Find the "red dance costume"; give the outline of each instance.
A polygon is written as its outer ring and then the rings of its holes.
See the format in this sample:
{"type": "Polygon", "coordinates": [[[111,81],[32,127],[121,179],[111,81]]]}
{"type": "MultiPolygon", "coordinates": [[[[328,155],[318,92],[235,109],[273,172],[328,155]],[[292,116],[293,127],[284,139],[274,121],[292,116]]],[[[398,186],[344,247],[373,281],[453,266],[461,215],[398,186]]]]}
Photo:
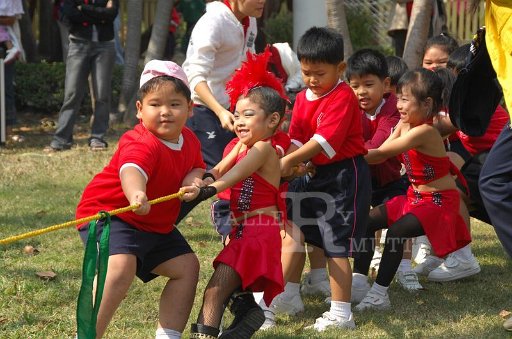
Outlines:
{"type": "MultiPolygon", "coordinates": [[[[221,262],[233,268],[240,276],[243,290],[249,289],[254,292],[264,292],[264,302],[269,305],[273,298],[284,290],[284,283],[281,262],[281,246],[280,225],[283,221],[263,213],[243,220],[233,227],[228,245],[223,249],[214,261],[214,268],[221,262]]],[[[285,213],[285,202],[281,195],[281,191],[256,173],[252,175],[231,187],[230,208],[235,219],[252,211],[271,206],[277,206],[281,214],[285,213]]],[[[237,155],[237,163],[246,156],[249,149],[237,155]]]]}
{"type": "MultiPolygon", "coordinates": [[[[459,212],[460,196],[457,190],[453,189],[431,192],[421,192],[414,189],[411,184],[406,196],[397,196],[386,203],[388,222],[389,226],[406,214],[409,213],[415,216],[420,222],[437,256],[443,257],[452,252],[463,247],[471,242],[471,237],[466,225],[459,212]]],[[[450,161],[448,157],[434,157],[414,150],[410,150],[401,155],[410,181],[413,185],[423,185],[443,177],[451,173],[457,174],[464,181],[458,170],[450,161]]]]}

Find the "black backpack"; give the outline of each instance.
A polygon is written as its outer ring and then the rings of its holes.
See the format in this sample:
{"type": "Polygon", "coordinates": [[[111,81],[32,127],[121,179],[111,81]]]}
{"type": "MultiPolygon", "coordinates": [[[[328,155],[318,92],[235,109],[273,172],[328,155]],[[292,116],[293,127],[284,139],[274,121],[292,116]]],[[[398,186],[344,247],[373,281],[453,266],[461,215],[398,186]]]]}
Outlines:
{"type": "Polygon", "coordinates": [[[454,84],[452,90],[449,103],[449,114],[452,124],[457,127],[464,133],[470,136],[481,136],[486,132],[491,118],[495,111],[503,95],[501,87],[498,82],[496,73],[493,68],[486,46],[485,37],[485,27],[481,27],[477,32],[472,40],[465,67],[460,71],[454,84]]]}

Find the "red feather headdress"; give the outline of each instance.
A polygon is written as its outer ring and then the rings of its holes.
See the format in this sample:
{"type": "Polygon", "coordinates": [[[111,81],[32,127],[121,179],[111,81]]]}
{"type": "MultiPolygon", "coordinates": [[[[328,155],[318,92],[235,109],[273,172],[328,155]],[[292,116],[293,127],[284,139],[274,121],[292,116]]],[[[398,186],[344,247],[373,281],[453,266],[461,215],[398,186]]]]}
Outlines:
{"type": "Polygon", "coordinates": [[[236,71],[230,81],[227,82],[226,87],[226,91],[230,98],[231,107],[234,108],[240,96],[246,96],[250,90],[256,87],[269,87],[277,91],[284,100],[288,101],[288,98],[286,94],[281,80],[272,73],[267,70],[268,63],[271,55],[269,47],[267,46],[262,54],[253,54],[247,51],[247,60],[242,63],[241,68],[236,71]]]}

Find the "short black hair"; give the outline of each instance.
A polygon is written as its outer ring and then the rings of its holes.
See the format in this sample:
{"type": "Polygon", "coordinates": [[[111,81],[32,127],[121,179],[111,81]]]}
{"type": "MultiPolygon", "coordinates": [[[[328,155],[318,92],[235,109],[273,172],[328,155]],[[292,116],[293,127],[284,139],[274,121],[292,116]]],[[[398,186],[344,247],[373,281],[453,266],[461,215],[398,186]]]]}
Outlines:
{"type": "Polygon", "coordinates": [[[408,71],[408,67],[404,60],[400,57],[396,56],[386,56],[386,60],[388,67],[389,76],[391,80],[390,82],[392,86],[396,86],[398,82],[402,75],[406,73],[408,71]]]}
{"type": "Polygon", "coordinates": [[[267,116],[273,114],[271,113],[277,112],[280,116],[280,120],[284,117],[286,106],[286,100],[282,98],[276,90],[270,87],[258,86],[253,88],[249,91],[245,97],[249,99],[260,106],[267,116]]]}
{"type": "Polygon", "coordinates": [[[438,113],[442,106],[442,97],[443,83],[439,76],[435,73],[429,70],[422,68],[407,71],[400,79],[397,85],[397,93],[401,94],[404,87],[408,87],[415,99],[419,102],[425,101],[428,97],[432,98],[432,112],[430,112],[429,118],[431,118],[438,113]]]}
{"type": "Polygon", "coordinates": [[[471,44],[469,43],[461,46],[456,49],[450,54],[446,67],[453,71],[457,74],[466,66],[466,62],[468,58],[470,52],[470,48],[471,44]]]}
{"type": "Polygon", "coordinates": [[[385,57],[382,53],[376,50],[367,48],[365,49],[361,49],[357,51],[350,56],[347,61],[347,68],[345,73],[346,77],[349,81],[354,76],[374,75],[383,80],[389,76],[388,67],[385,57]]]}
{"type": "Polygon", "coordinates": [[[435,46],[436,47],[442,50],[448,54],[449,56],[458,46],[458,42],[452,37],[446,34],[442,33],[442,34],[429,38],[426,43],[423,54],[429,49],[435,46]]]}
{"type": "Polygon", "coordinates": [[[344,44],[342,35],[338,32],[330,28],[324,27],[312,27],[305,32],[300,39],[297,46],[297,56],[300,61],[315,63],[325,63],[335,65],[337,65],[344,60],[344,44]]]}
{"type": "Polygon", "coordinates": [[[434,71],[442,81],[442,107],[448,108],[452,89],[455,82],[456,78],[452,71],[446,68],[439,68],[434,71]]]}
{"type": "Polygon", "coordinates": [[[159,76],[149,80],[140,87],[137,93],[138,100],[142,101],[147,94],[152,92],[159,88],[162,84],[166,82],[170,82],[174,84],[175,89],[176,93],[182,94],[186,97],[188,102],[192,101],[191,100],[191,92],[188,86],[181,80],[171,76],[159,76]]]}

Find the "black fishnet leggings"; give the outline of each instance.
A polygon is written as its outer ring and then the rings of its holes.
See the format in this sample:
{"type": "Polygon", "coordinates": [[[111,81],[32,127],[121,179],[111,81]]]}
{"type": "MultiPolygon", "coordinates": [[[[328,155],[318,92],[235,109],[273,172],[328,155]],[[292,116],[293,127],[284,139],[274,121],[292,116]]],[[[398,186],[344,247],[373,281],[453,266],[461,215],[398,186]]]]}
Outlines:
{"type": "MultiPolygon", "coordinates": [[[[389,227],[386,236],[385,245],[376,280],[376,283],[382,286],[389,286],[393,279],[403,256],[404,246],[404,242],[409,238],[420,236],[425,234],[423,228],[417,218],[411,214],[406,214],[389,227]]],[[[387,227],[387,215],[385,205],[380,205],[370,210],[369,218],[366,235],[363,239],[360,247],[359,258],[354,260],[354,273],[359,273],[367,276],[374,252],[375,236],[375,232],[379,230],[387,227]]]]}
{"type": "Polygon", "coordinates": [[[220,263],[215,270],[205,290],[203,297],[203,304],[198,316],[197,323],[217,328],[219,328],[225,307],[231,295],[241,287],[241,280],[237,272],[227,265],[220,263]]]}

